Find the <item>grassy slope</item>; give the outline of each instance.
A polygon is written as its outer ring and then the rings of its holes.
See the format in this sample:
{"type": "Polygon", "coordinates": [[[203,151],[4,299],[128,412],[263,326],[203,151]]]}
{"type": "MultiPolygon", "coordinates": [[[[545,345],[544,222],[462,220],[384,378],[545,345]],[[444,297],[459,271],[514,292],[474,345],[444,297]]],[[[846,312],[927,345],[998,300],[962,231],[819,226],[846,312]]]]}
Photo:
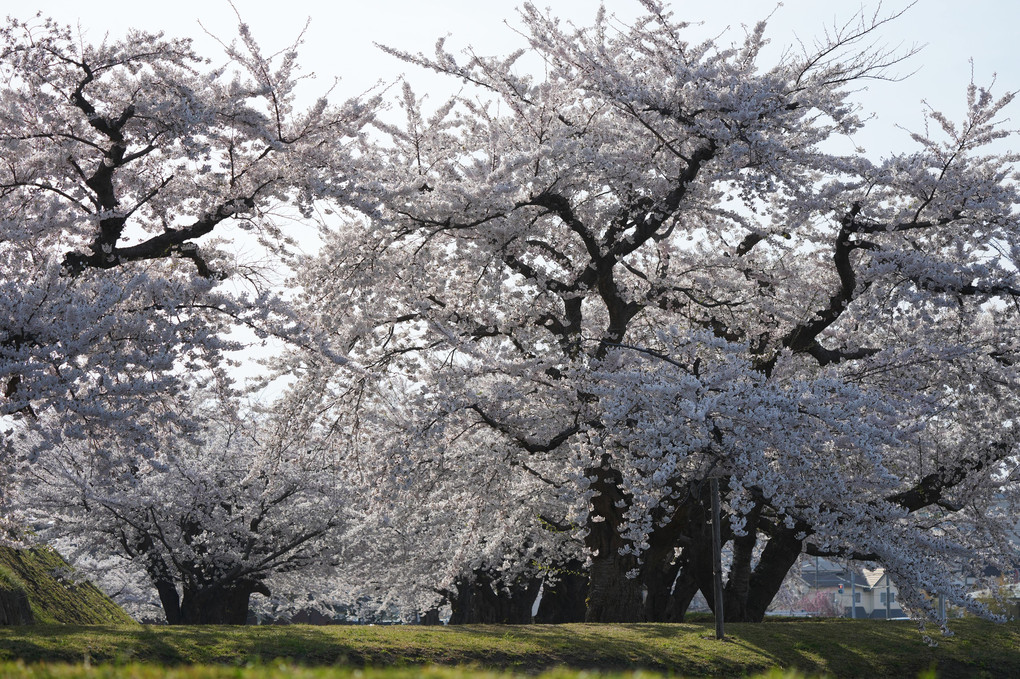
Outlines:
{"type": "Polygon", "coordinates": [[[41,626],[0,629],[0,660],[90,662],[235,665],[284,658],[304,666],[337,665],[359,666],[464,665],[532,672],[558,667],[611,671],[644,668],[691,676],[741,676],[779,666],[813,674],[825,673],[838,677],[914,677],[934,665],[940,677],[1015,677],[1020,667],[1020,624],[999,625],[973,620],[954,622],[956,636],[938,639],[938,648],[928,648],[914,624],[905,622],[831,620],[729,625],[729,641],[715,642],[711,624],[658,625],[469,626],[457,628],[398,627],[97,627],[41,626]]]}
{"type": "Polygon", "coordinates": [[[22,550],[0,547],[0,582],[27,591],[34,618],[37,623],[95,624],[117,624],[130,625],[133,621],[122,609],[90,583],[86,582],[77,583],[56,577],[59,573],[71,571],[69,565],[55,551],[45,548],[22,550]]]}

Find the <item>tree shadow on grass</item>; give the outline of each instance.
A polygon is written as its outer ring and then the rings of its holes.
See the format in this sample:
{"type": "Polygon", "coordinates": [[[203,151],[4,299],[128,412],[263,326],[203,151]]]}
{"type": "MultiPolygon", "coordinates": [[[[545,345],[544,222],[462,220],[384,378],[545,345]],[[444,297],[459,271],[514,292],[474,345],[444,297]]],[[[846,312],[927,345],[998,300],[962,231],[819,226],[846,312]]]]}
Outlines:
{"type": "Polygon", "coordinates": [[[939,648],[928,648],[915,624],[880,621],[828,621],[792,624],[735,624],[727,626],[727,641],[716,641],[713,624],[547,625],[477,625],[457,627],[270,626],[260,627],[197,626],[193,627],[97,627],[50,625],[0,628],[0,659],[39,662],[148,663],[169,666],[191,664],[240,665],[284,659],[301,666],[369,666],[468,665],[533,673],[557,667],[603,671],[645,669],[669,672],[685,676],[743,676],[778,666],[816,675],[910,678],[936,664],[940,679],[959,677],[1015,677],[1020,663],[1020,625],[997,626],[977,621],[960,623],[956,637],[941,641],[939,648]]]}
{"type": "Polygon", "coordinates": [[[748,672],[768,669],[772,665],[760,656],[716,652],[712,645],[716,640],[701,639],[701,626],[641,624],[569,624],[565,625],[535,625],[522,627],[502,626],[473,626],[464,630],[473,636],[489,638],[488,649],[499,648],[495,639],[516,641],[521,647],[509,656],[526,662],[525,666],[504,664],[496,657],[478,659],[486,665],[538,671],[555,667],[567,667],[579,670],[615,671],[641,669],[671,672],[688,676],[740,676],[748,672]]]}
{"type": "Polygon", "coordinates": [[[914,677],[934,667],[941,679],[980,677],[1017,677],[1020,666],[1020,650],[1017,646],[1015,629],[990,626],[986,623],[965,626],[957,637],[943,638],[935,631],[929,631],[937,643],[933,648],[914,622],[829,620],[791,625],[778,624],[732,625],[727,632],[734,642],[769,657],[775,665],[808,673],[823,673],[836,677],[897,677],[914,677]]]}
{"type": "Polygon", "coordinates": [[[171,666],[201,663],[235,665],[285,658],[301,664],[318,665],[349,664],[355,666],[365,665],[353,645],[346,645],[326,628],[278,627],[187,626],[91,627],[56,625],[38,625],[0,630],[0,660],[22,660],[29,663],[35,662],[106,663],[143,662],[171,666]]]}

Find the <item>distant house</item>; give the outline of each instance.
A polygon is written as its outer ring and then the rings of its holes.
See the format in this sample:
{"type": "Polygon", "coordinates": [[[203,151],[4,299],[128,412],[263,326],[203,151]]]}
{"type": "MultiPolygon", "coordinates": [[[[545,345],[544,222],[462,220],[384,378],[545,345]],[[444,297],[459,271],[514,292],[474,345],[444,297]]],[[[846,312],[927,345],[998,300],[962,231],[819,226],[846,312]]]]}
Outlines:
{"type": "Polygon", "coordinates": [[[820,592],[832,597],[833,608],[845,617],[868,618],[896,618],[906,616],[900,604],[896,586],[881,568],[872,570],[865,569],[851,570],[842,565],[823,559],[807,559],[801,566],[799,577],[809,596],[820,592]]]}
{"type": "Polygon", "coordinates": [[[851,589],[856,593],[856,618],[896,618],[906,616],[900,605],[897,589],[883,568],[873,570],[862,569],[859,574],[855,574],[853,582],[844,586],[838,604],[850,617],[851,595],[851,589]]]}

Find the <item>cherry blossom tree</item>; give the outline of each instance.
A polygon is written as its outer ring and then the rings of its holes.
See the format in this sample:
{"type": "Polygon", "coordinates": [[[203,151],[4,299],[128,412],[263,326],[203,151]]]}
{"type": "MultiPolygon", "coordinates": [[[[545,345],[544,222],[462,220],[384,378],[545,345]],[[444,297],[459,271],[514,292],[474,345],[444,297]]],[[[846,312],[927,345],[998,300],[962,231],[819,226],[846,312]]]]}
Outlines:
{"type": "MultiPolygon", "coordinates": [[[[339,371],[330,359],[306,352],[300,370],[304,378],[274,407],[276,415],[309,434],[310,445],[324,449],[347,492],[349,510],[336,589],[366,607],[391,612],[395,610],[406,619],[437,619],[435,612],[449,605],[451,623],[530,622],[534,600],[542,584],[555,579],[559,565],[580,558],[580,545],[564,524],[567,508],[558,489],[550,486],[524,455],[462,412],[436,418],[435,395],[394,379],[378,365],[370,366],[370,357],[352,348],[345,355],[362,369],[339,371]],[[310,373],[330,377],[327,384],[310,378],[310,373]]],[[[308,295],[328,294],[328,285],[306,287],[308,295]]]]}
{"type": "Polygon", "coordinates": [[[114,568],[124,576],[143,574],[151,591],[155,589],[168,624],[245,624],[251,594],[269,595],[276,587],[300,599],[315,587],[316,578],[323,589],[342,555],[338,540],[348,507],[334,467],[315,450],[302,447],[289,425],[239,410],[236,403],[224,398],[206,398],[185,418],[203,422],[200,431],[184,431],[149,421],[146,425],[162,431],[159,448],[145,459],[118,438],[72,441],[45,448],[26,472],[19,500],[35,514],[41,537],[69,546],[71,556],[95,557],[109,569],[111,560],[126,562],[114,568]]]}
{"type": "MultiPolygon", "coordinates": [[[[962,121],[929,110],[930,129],[912,135],[917,149],[878,160],[859,151],[843,152],[848,138],[864,124],[851,92],[869,79],[891,77],[902,58],[873,42],[889,19],[862,13],[764,65],[765,23],[754,26],[737,43],[688,41],[687,26],[654,0],[642,0],[648,15],[627,27],[602,10],[591,28],[567,26],[526,3],[520,13],[528,49],[503,58],[452,54],[441,39],[433,56],[392,52],[402,59],[463,81],[464,92],[429,112],[410,86],[403,88],[404,123],[380,126],[388,142],[367,182],[380,205],[363,229],[338,228],[303,283],[312,317],[380,383],[399,378],[415,385],[417,407],[428,407],[433,427],[481,428],[514,453],[514,473],[532,475],[569,507],[564,521],[587,547],[589,621],[678,620],[699,589],[713,606],[707,478],[721,478],[730,564],[723,601],[728,620],[759,620],[801,552],[879,562],[892,573],[913,610],[931,610],[921,592],[941,592],[966,603],[951,573],[1016,557],[1004,538],[1007,515],[1016,508],[1018,258],[1016,156],[991,150],[1007,136],[1001,112],[1013,99],[970,84],[962,121]],[[544,66],[541,78],[518,64],[533,56],[544,66]]],[[[292,369],[327,412],[343,371],[297,355],[292,369]]]]}
{"type": "Polygon", "coordinates": [[[242,23],[239,43],[226,46],[226,65],[214,68],[193,52],[190,42],[135,30],[122,40],[93,44],[53,21],[37,17],[25,23],[9,18],[0,30],[0,235],[0,447],[11,448],[15,430],[34,428],[56,443],[85,438],[93,431],[117,432],[144,457],[151,456],[156,440],[140,415],[184,388],[184,377],[220,368],[224,350],[241,346],[225,336],[230,327],[247,324],[262,333],[286,334],[293,324],[265,281],[272,269],[247,262],[231,251],[230,241],[245,232],[249,248],[258,243],[272,265],[283,266],[292,240],[279,216],[267,217],[282,205],[303,209],[325,171],[335,192],[345,181],[344,143],[355,139],[372,108],[355,101],[336,108],[322,100],[304,110],[295,106],[296,44],[273,59],[264,55],[242,23]],[[320,148],[329,140],[328,163],[320,148]]]}

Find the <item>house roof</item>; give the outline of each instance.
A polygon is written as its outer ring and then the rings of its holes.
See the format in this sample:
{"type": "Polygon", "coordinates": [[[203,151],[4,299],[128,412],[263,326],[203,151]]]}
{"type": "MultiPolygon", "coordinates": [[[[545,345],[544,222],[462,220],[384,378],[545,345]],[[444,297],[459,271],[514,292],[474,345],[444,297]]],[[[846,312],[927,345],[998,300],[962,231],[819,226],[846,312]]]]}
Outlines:
{"type": "Polygon", "coordinates": [[[882,567],[874,570],[863,569],[862,574],[868,588],[874,588],[880,586],[885,586],[885,571],[882,567]]]}
{"type": "MultiPolygon", "coordinates": [[[[800,570],[799,577],[807,586],[820,589],[835,588],[841,584],[848,588],[851,584],[852,576],[851,570],[823,559],[819,561],[817,569],[814,562],[805,563],[800,570]]],[[[857,588],[864,590],[882,588],[886,586],[885,568],[857,570],[853,582],[857,588]]],[[[896,589],[893,583],[891,588],[896,589]]]]}
{"type": "Polygon", "coordinates": [[[814,573],[806,574],[801,576],[809,585],[820,589],[825,588],[837,588],[840,584],[849,587],[851,583],[850,572],[829,572],[819,571],[816,578],[814,573]]]}
{"type": "MultiPolygon", "coordinates": [[[[821,558],[805,558],[800,564],[799,571],[796,575],[809,587],[820,589],[830,589],[837,588],[841,583],[846,588],[850,588],[852,575],[845,562],[836,562],[821,558]]],[[[884,589],[889,580],[886,576],[885,568],[879,567],[874,569],[862,569],[856,570],[853,584],[860,590],[884,589]]],[[[896,590],[895,582],[889,582],[891,589],[896,590]]]]}

